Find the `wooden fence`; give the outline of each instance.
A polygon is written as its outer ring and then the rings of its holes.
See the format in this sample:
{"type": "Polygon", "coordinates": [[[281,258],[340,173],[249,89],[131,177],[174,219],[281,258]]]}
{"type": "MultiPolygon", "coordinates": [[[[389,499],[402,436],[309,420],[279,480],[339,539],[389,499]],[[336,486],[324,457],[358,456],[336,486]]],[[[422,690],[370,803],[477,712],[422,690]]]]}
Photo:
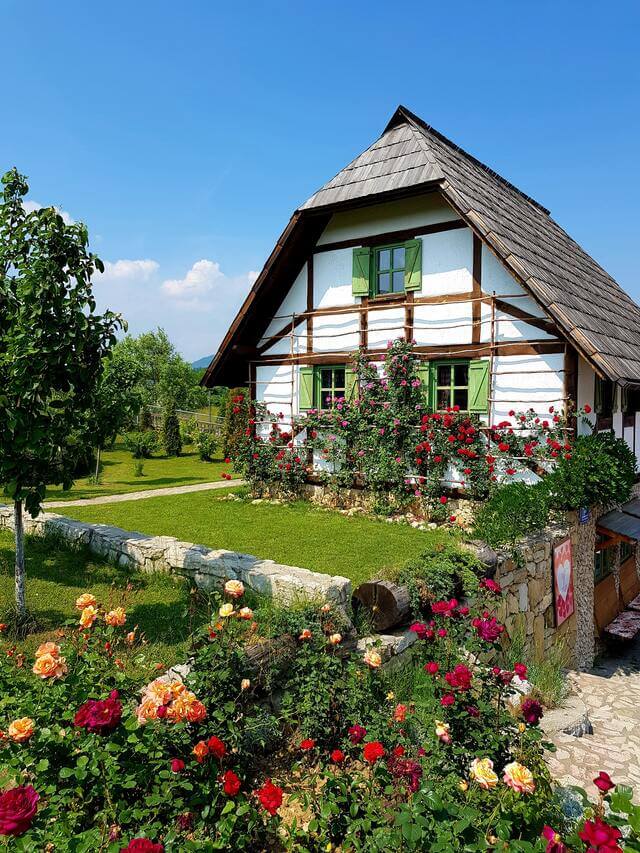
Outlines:
{"type": "MultiPolygon", "coordinates": [[[[186,422],[191,420],[195,420],[196,428],[201,432],[209,432],[217,435],[221,435],[223,430],[224,418],[219,416],[209,415],[205,413],[196,411],[183,410],[177,409],[176,414],[181,422],[186,422]]],[[[164,412],[160,406],[150,407],[149,413],[150,413],[152,427],[159,431],[162,427],[164,412]]]]}

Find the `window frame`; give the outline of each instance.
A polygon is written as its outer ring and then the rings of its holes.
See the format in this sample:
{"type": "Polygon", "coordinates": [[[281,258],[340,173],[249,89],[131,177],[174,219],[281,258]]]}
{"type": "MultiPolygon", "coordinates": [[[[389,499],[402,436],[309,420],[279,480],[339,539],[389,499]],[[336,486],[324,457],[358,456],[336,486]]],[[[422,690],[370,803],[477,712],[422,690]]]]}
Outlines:
{"type": "Polygon", "coordinates": [[[329,390],[322,386],[322,370],[332,370],[332,399],[336,400],[335,389],[335,377],[334,372],[341,369],[344,373],[344,380],[343,395],[346,399],[347,389],[347,364],[338,364],[322,365],[314,365],[313,382],[314,408],[318,411],[329,412],[334,408],[335,403],[329,408],[322,408],[322,394],[323,390],[329,390]]]}
{"type": "Polygon", "coordinates": [[[450,366],[452,369],[452,381],[448,387],[451,394],[451,402],[449,408],[453,408],[454,404],[455,390],[466,390],[467,394],[467,404],[465,408],[461,407],[459,411],[469,413],[469,367],[472,359],[443,359],[441,360],[430,361],[429,408],[432,412],[441,412],[446,411],[446,407],[442,409],[437,406],[438,389],[447,387],[438,385],[438,368],[442,366],[450,366]],[[454,384],[455,370],[456,365],[467,365],[467,382],[466,386],[459,386],[454,384]]]}
{"type": "Polygon", "coordinates": [[[372,286],[371,288],[372,298],[388,298],[397,297],[405,294],[407,249],[405,241],[399,243],[371,246],[371,276],[372,286]],[[382,272],[387,272],[390,276],[390,282],[393,287],[393,274],[397,272],[402,272],[403,276],[402,289],[398,291],[392,290],[388,292],[379,292],[379,257],[381,252],[386,251],[391,251],[391,262],[393,265],[393,251],[401,248],[404,252],[405,262],[403,268],[395,268],[392,266],[382,272]]]}
{"type": "MultiPolygon", "coordinates": [[[[614,545],[609,547],[594,551],[594,585],[597,585],[611,575],[614,571],[616,563],[616,549],[614,545]],[[602,557],[607,551],[609,555],[606,561],[608,565],[604,565],[602,557]],[[600,560],[602,564],[599,570],[597,564],[600,560]]],[[[596,539],[596,544],[599,542],[596,539]]]]}
{"type": "Polygon", "coordinates": [[[636,559],[635,558],[635,553],[636,545],[633,543],[626,540],[621,540],[620,545],[620,563],[621,565],[625,563],[632,558],[636,559]],[[628,548],[628,551],[625,556],[624,551],[628,548]]]}

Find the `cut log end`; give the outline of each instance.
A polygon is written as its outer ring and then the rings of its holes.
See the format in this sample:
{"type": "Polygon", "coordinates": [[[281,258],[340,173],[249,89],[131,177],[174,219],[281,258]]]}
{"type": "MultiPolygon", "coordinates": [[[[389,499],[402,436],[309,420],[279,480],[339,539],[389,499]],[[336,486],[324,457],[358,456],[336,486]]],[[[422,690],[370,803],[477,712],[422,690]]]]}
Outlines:
{"type": "Polygon", "coordinates": [[[362,584],[354,591],[352,599],[354,610],[363,607],[370,614],[374,628],[379,631],[388,629],[402,624],[408,620],[410,613],[410,600],[408,588],[383,580],[374,580],[362,584]]]}

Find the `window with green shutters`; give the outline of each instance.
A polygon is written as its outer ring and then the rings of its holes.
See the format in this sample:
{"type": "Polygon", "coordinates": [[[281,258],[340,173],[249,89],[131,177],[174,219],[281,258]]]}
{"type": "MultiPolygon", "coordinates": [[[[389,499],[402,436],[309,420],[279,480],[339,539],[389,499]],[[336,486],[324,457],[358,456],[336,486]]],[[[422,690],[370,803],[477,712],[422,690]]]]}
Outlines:
{"type": "Polygon", "coordinates": [[[319,409],[326,410],[331,409],[337,399],[343,397],[348,399],[352,397],[356,381],[355,374],[351,366],[344,365],[327,365],[305,366],[300,368],[299,399],[299,410],[319,409]]]}
{"type": "Polygon", "coordinates": [[[352,292],[354,296],[386,296],[411,291],[420,290],[422,286],[422,240],[415,239],[392,245],[368,248],[360,247],[353,250],[352,292]]]}
{"type": "Polygon", "coordinates": [[[488,413],[489,395],[489,360],[439,360],[421,364],[418,373],[425,390],[428,408],[432,411],[439,411],[458,406],[461,411],[467,411],[471,413],[484,414],[488,413]]]}

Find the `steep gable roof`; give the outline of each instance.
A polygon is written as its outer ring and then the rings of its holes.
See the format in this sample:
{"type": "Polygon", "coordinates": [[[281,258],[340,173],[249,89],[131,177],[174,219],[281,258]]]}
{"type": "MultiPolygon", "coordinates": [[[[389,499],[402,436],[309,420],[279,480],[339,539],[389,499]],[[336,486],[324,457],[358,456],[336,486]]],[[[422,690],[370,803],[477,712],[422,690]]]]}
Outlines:
{"type": "MultiPolygon", "coordinates": [[[[442,195],[512,273],[526,287],[583,356],[591,362],[602,375],[625,384],[640,384],[640,308],[619,286],[550,216],[548,210],[402,106],[398,107],[380,138],[309,198],[293,216],[302,225],[307,217],[325,217],[337,210],[438,188],[442,195]]],[[[232,344],[238,338],[245,316],[269,277],[268,262],[203,380],[211,384],[232,344]]],[[[294,231],[289,240],[297,239],[294,231]]]]}

